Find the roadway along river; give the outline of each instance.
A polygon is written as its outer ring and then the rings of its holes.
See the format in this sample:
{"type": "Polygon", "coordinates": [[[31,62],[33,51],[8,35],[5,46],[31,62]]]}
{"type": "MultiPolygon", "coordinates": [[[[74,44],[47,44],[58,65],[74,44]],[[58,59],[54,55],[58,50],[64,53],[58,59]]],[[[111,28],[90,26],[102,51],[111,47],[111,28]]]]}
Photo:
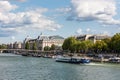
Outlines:
{"type": "Polygon", "coordinates": [[[118,64],[98,64],[92,63],[88,65],[80,65],[64,63],[55,62],[54,59],[41,58],[27,57],[20,56],[16,56],[12,54],[0,54],[0,80],[119,80],[120,78],[120,65],[118,64]]]}

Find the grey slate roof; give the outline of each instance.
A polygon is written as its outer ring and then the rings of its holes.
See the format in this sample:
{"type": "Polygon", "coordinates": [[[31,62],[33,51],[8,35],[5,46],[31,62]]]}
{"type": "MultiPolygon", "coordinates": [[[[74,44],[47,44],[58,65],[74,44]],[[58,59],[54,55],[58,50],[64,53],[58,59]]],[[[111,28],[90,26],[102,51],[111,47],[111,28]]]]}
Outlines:
{"type": "Polygon", "coordinates": [[[64,38],[58,35],[54,35],[56,36],[49,36],[49,39],[64,39],[64,38]]]}

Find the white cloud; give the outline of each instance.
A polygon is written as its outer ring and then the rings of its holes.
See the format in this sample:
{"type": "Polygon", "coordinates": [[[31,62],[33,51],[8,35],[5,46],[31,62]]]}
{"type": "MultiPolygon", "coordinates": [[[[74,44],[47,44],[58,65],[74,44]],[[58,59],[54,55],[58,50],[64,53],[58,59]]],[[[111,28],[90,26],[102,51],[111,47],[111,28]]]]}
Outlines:
{"type": "Polygon", "coordinates": [[[89,28],[88,28],[85,30],[84,30],[80,28],[79,27],[76,31],[77,34],[88,34],[94,32],[89,28]]]}
{"type": "MultiPolygon", "coordinates": [[[[14,32],[12,33],[16,32],[27,31],[27,29],[31,29],[32,31],[32,29],[43,30],[49,30],[54,31],[60,28],[62,26],[58,24],[56,22],[52,20],[48,17],[47,17],[42,14],[48,10],[45,8],[39,8],[30,10],[23,12],[19,12],[15,13],[11,11],[17,8],[17,6],[15,5],[10,4],[8,1],[0,1],[0,8],[1,6],[0,13],[0,31],[4,32],[9,31],[14,32]]],[[[2,33],[0,33],[0,34],[4,34],[2,33]]]]}
{"type": "Polygon", "coordinates": [[[72,20],[83,21],[95,21],[93,20],[106,24],[111,24],[109,25],[113,24],[118,25],[120,24],[120,20],[115,20],[113,17],[117,14],[116,9],[116,2],[113,0],[71,0],[72,5],[71,14],[68,18],[68,20],[72,20]]]}
{"type": "Polygon", "coordinates": [[[78,34],[82,34],[82,29],[79,28],[76,32],[78,34]]]}
{"type": "Polygon", "coordinates": [[[90,32],[91,31],[89,27],[88,29],[87,27],[86,32],[90,32]]]}
{"type": "Polygon", "coordinates": [[[15,36],[11,36],[11,39],[14,40],[15,40],[15,36]]]}
{"type": "Polygon", "coordinates": [[[107,31],[99,30],[100,31],[89,28],[83,29],[79,28],[76,30],[76,34],[94,34],[92,35],[97,34],[101,34],[110,35],[111,33],[107,31]]]}
{"type": "Polygon", "coordinates": [[[3,12],[8,12],[17,8],[17,6],[16,5],[12,5],[7,1],[0,1],[0,13],[3,12]]]}

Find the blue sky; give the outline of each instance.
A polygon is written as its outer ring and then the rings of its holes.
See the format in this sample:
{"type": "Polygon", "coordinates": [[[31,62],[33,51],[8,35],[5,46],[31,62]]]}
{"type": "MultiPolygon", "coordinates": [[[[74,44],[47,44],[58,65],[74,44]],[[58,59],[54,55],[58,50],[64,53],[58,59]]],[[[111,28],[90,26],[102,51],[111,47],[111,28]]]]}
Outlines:
{"type": "Polygon", "coordinates": [[[120,1],[118,0],[0,0],[0,43],[8,43],[18,41],[23,41],[26,36],[28,35],[33,38],[35,38],[42,33],[45,35],[59,35],[65,37],[65,38],[73,35],[90,34],[104,34],[112,36],[113,35],[116,33],[120,32],[120,1]]]}

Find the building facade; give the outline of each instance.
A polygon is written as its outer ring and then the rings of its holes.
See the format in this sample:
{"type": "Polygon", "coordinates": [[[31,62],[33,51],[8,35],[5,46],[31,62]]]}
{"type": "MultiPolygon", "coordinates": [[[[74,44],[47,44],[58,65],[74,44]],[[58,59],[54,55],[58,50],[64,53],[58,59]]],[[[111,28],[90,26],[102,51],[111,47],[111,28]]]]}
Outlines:
{"type": "Polygon", "coordinates": [[[88,34],[90,35],[80,35],[75,38],[82,41],[85,40],[90,40],[94,42],[95,43],[97,41],[99,41],[103,39],[110,38],[110,36],[106,35],[92,35],[88,34]]]}
{"type": "Polygon", "coordinates": [[[22,49],[22,43],[20,42],[17,42],[13,43],[13,49],[22,49]]]}
{"type": "Polygon", "coordinates": [[[64,41],[64,38],[60,36],[56,35],[57,36],[50,36],[42,35],[43,34],[39,35],[36,39],[30,39],[29,37],[25,38],[25,40],[23,42],[24,45],[23,45],[25,49],[25,45],[28,41],[29,45],[29,47],[32,51],[34,44],[36,44],[37,50],[42,50],[43,52],[45,46],[46,47],[47,46],[52,47],[50,46],[54,44],[56,47],[61,47],[64,41]]]}
{"type": "Polygon", "coordinates": [[[9,43],[11,44],[7,44],[7,48],[9,49],[13,49],[13,43],[9,43]]]}
{"type": "Polygon", "coordinates": [[[83,41],[85,40],[89,40],[89,37],[92,37],[93,35],[88,34],[86,35],[82,35],[76,36],[76,39],[83,41]]]}
{"type": "Polygon", "coordinates": [[[17,41],[13,43],[7,44],[7,48],[10,49],[22,49],[23,47],[21,46],[23,46],[22,42],[17,42],[17,41]]]}

